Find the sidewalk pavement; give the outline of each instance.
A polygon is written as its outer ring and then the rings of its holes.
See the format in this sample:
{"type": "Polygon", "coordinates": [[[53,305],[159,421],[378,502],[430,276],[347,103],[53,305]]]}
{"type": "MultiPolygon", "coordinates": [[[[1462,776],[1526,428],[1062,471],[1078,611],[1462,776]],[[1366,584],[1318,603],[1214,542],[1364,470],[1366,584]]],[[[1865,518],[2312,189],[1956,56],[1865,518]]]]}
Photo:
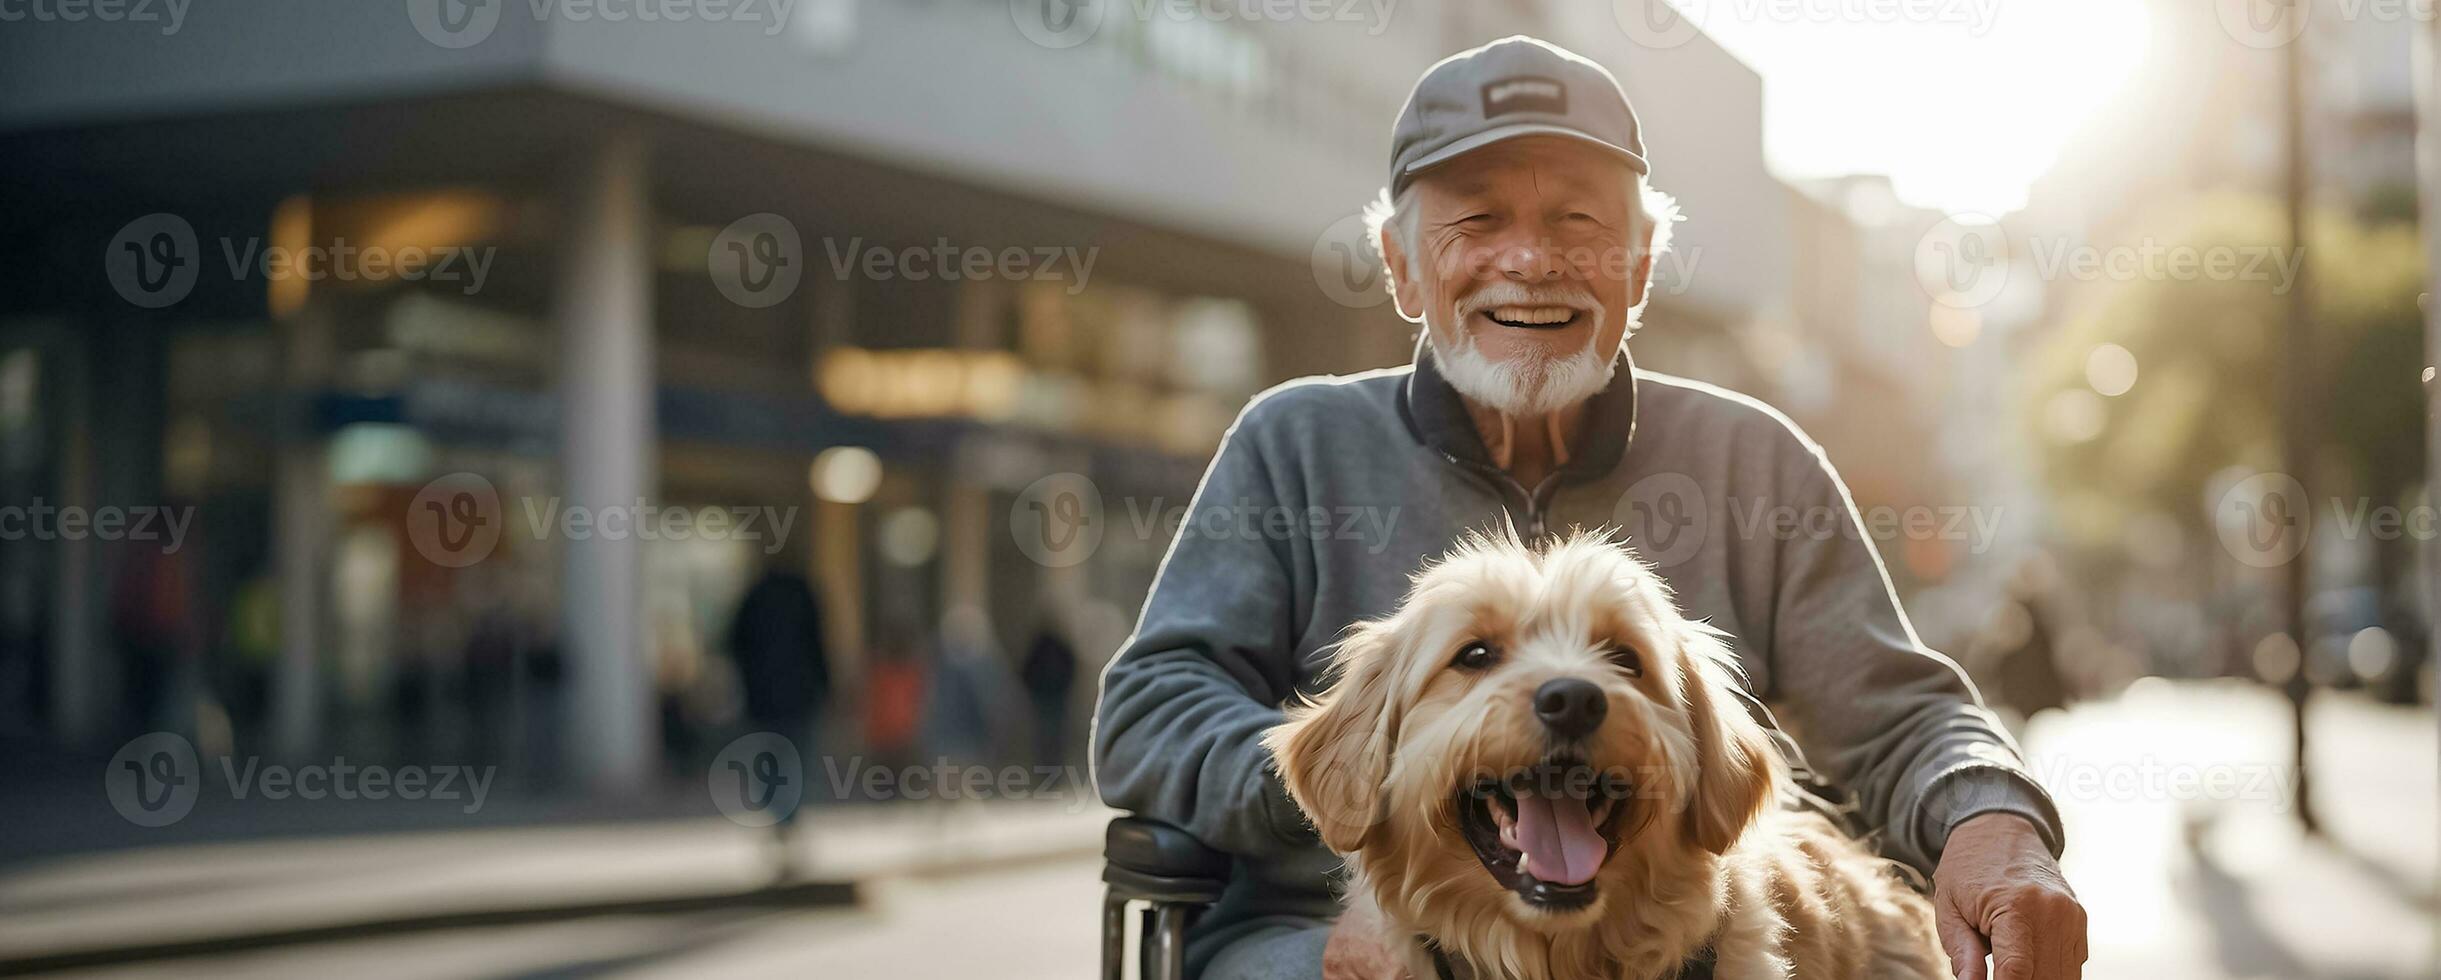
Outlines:
{"type": "Polygon", "coordinates": [[[2295,777],[2288,703],[2276,692],[2251,684],[2148,679],[2116,698],[2037,717],[2023,734],[2030,762],[2061,805],[2070,841],[2063,868],[2090,914],[2088,977],[2159,977],[2198,980],[2432,977],[2441,774],[2441,734],[2432,711],[2384,706],[2351,694],[2319,693],[2308,706],[2311,795],[2326,834],[2310,838],[2301,832],[2288,796],[2295,777]]]}
{"type": "Polygon", "coordinates": [[[18,966],[108,961],[108,951],[137,948],[189,952],[225,945],[236,949],[281,936],[325,939],[397,928],[444,928],[480,921],[513,922],[592,914],[760,904],[828,905],[842,898],[840,883],[896,876],[932,876],[1099,853],[1108,808],[1070,800],[1044,803],[912,804],[835,807],[810,811],[800,839],[800,880],[829,883],[772,891],[777,854],[772,831],[709,818],[584,826],[553,826],[288,839],[146,848],[67,858],[17,870],[0,881],[0,974],[18,966]]]}
{"type": "MultiPolygon", "coordinates": [[[[2435,884],[2441,861],[2441,734],[2432,712],[2382,706],[2352,695],[2318,695],[2310,709],[2313,791],[2327,836],[2302,836],[2286,805],[2291,766],[2287,703],[2275,692],[2247,684],[2151,680],[2110,699],[2038,717],[2021,732],[2033,767],[2059,798],[2071,840],[2064,867],[2090,912],[2092,956],[2084,975],[2095,978],[2412,980],[2433,976],[2435,884]]],[[[379,974],[513,976],[512,963],[643,977],[780,974],[1056,977],[1088,975],[1093,966],[1097,853],[1109,810],[1072,801],[817,809],[808,853],[814,876],[859,880],[863,901],[857,909],[613,916],[500,928],[409,932],[285,947],[256,956],[197,955],[149,962],[125,973],[155,975],[379,974]]],[[[708,818],[181,844],[67,857],[19,866],[0,881],[0,961],[42,952],[142,945],[324,923],[376,922],[485,909],[749,894],[768,880],[770,833],[708,818]]]]}

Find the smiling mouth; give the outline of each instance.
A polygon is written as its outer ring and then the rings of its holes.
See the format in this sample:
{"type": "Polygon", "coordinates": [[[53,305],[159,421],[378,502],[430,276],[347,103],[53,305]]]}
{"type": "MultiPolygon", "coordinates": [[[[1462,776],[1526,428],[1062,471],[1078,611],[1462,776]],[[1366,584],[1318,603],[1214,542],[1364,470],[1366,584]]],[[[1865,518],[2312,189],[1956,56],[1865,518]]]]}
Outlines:
{"type": "Polygon", "coordinates": [[[1586,311],[1568,306],[1544,305],[1503,305],[1477,311],[1476,315],[1498,326],[1515,329],[1536,330],[1562,330],[1576,325],[1586,319],[1586,311]]]}
{"type": "Polygon", "coordinates": [[[1580,759],[1562,757],[1513,771],[1504,780],[1485,777],[1459,789],[1456,798],[1461,832],[1490,876],[1533,907],[1557,913],[1588,907],[1598,895],[1597,873],[1617,846],[1619,831],[1631,797],[1631,783],[1619,773],[1598,773],[1580,759]]]}

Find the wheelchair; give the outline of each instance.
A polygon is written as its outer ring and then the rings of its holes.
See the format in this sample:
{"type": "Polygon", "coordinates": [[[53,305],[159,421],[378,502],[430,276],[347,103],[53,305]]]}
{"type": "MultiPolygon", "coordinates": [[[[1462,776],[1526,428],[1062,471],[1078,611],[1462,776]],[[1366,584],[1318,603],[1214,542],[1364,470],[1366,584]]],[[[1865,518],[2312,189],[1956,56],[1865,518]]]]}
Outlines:
{"type": "Polygon", "coordinates": [[[1135,910],[1139,980],[1184,980],[1184,935],[1193,918],[1220,898],[1231,874],[1231,857],[1202,844],[1180,827],[1137,816],[1122,815],[1113,819],[1106,828],[1104,881],[1107,886],[1102,915],[1101,977],[1105,980],[1124,980],[1130,909],[1135,910]]]}

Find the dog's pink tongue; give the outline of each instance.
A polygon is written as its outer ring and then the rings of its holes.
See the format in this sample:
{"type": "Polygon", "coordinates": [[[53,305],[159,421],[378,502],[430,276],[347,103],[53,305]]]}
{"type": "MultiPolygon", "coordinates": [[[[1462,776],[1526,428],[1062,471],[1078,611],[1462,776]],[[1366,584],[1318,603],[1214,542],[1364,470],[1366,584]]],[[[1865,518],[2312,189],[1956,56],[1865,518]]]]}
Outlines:
{"type": "Polygon", "coordinates": [[[1517,841],[1529,858],[1529,872],[1537,879],[1556,884],[1579,885],[1593,878],[1605,856],[1606,845],[1594,827],[1585,801],[1566,797],[1555,799],[1531,794],[1517,795],[1517,841]]]}

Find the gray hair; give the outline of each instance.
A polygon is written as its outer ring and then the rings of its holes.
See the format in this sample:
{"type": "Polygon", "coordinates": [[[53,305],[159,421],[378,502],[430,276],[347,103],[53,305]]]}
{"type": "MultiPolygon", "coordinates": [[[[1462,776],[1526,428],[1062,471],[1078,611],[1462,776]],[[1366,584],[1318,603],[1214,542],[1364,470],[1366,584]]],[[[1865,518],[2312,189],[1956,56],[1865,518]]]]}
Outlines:
{"type": "MultiPolygon", "coordinates": [[[[1368,242],[1389,271],[1381,240],[1386,228],[1407,258],[1408,278],[1421,278],[1422,259],[1416,242],[1420,219],[1415,204],[1415,188],[1412,184],[1394,199],[1386,187],[1363,210],[1368,242]]],[[[1642,175],[1631,173],[1627,179],[1631,182],[1629,198],[1636,204],[1633,223],[1651,229],[1648,253],[1656,259],[1670,250],[1674,223],[1682,219],[1679,205],[1673,196],[1651,186],[1642,175]]],[[[1396,288],[1394,283],[1387,283],[1385,288],[1396,288]]]]}

